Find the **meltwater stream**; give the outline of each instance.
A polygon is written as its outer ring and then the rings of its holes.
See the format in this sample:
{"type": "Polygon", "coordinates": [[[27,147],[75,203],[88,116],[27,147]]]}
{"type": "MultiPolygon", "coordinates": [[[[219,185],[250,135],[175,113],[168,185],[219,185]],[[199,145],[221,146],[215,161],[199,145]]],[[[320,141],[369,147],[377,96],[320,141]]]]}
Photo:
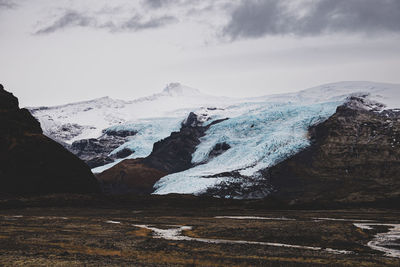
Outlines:
{"type": "Polygon", "coordinates": [[[256,245],[269,246],[289,248],[303,249],[307,250],[322,251],[330,253],[339,254],[350,254],[354,252],[344,250],[340,250],[328,248],[315,247],[309,246],[293,245],[281,243],[265,242],[250,241],[238,240],[214,239],[200,238],[195,238],[183,235],[183,231],[190,230],[193,228],[190,226],[176,226],[175,228],[165,229],[161,229],[153,227],[146,225],[133,225],[133,226],[150,230],[154,233],[154,238],[158,238],[162,239],[180,241],[194,241],[207,243],[222,244],[245,244],[256,245]]]}
{"type": "Polygon", "coordinates": [[[380,233],[376,234],[373,240],[369,241],[367,245],[371,248],[385,253],[385,256],[392,257],[400,258],[400,244],[394,241],[400,242],[400,224],[393,224],[371,223],[354,223],[355,226],[364,230],[372,230],[374,226],[385,226],[389,227],[388,232],[380,233]],[[392,248],[397,246],[397,249],[392,248]]]}
{"type": "MultiPolygon", "coordinates": [[[[203,238],[195,238],[184,235],[183,231],[192,229],[192,226],[176,226],[173,228],[165,229],[161,229],[147,225],[133,225],[136,227],[142,228],[150,230],[154,233],[154,238],[159,238],[169,240],[179,240],[194,241],[219,244],[246,244],[270,246],[292,248],[321,251],[337,254],[350,254],[355,252],[345,250],[338,250],[336,249],[297,245],[269,242],[246,241],[242,240],[211,239],[203,238]]],[[[312,218],[316,222],[325,220],[332,221],[344,221],[349,222],[353,221],[354,226],[364,230],[372,230],[374,226],[386,226],[390,228],[387,232],[379,233],[375,235],[374,239],[368,242],[367,246],[374,250],[384,252],[386,257],[393,257],[400,258],[400,250],[392,248],[400,245],[394,242],[400,240],[400,224],[393,224],[375,223],[370,220],[350,219],[326,218],[312,218]]],[[[295,219],[280,217],[276,218],[270,217],[244,216],[217,216],[213,218],[222,219],[255,220],[297,220],[295,219]]]]}

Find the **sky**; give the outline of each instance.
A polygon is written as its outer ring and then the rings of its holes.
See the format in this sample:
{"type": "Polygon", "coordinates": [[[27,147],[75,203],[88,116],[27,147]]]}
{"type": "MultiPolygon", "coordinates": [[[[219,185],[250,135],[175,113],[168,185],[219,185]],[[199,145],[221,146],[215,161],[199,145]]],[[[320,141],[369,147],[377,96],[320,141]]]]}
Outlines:
{"type": "Polygon", "coordinates": [[[207,94],[240,97],[247,97],[296,91],[326,83],[342,81],[368,81],[400,83],[400,0],[170,0],[0,0],[0,83],[19,98],[21,106],[49,106],[109,96],[113,98],[129,100],[159,92],[170,82],[178,82],[198,89],[207,94]]]}

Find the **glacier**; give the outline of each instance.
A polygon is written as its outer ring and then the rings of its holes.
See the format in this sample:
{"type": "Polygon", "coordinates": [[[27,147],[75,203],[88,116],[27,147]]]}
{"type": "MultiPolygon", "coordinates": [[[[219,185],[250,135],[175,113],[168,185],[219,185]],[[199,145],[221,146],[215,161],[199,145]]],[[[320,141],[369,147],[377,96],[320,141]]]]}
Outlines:
{"type": "Polygon", "coordinates": [[[228,108],[219,114],[215,118],[235,113],[235,110],[241,110],[245,106],[245,112],[222,122],[213,125],[209,128],[192,157],[192,161],[196,166],[188,170],[166,176],[157,182],[155,194],[181,193],[192,194],[201,193],[209,187],[224,181],[234,180],[236,178],[223,175],[236,170],[244,177],[256,177],[259,171],[274,165],[287,158],[310,145],[308,135],[308,127],[325,120],[333,114],[337,107],[344,101],[334,101],[321,103],[304,105],[300,103],[279,103],[275,102],[253,103],[247,103],[228,108]],[[231,148],[215,158],[209,159],[209,154],[215,145],[224,142],[229,144],[231,148]]]}

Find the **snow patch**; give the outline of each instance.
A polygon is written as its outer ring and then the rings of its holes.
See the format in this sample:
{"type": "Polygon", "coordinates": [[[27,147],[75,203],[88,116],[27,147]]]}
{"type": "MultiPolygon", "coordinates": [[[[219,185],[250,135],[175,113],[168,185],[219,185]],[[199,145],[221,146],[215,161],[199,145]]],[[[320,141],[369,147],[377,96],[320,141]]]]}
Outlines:
{"type": "Polygon", "coordinates": [[[113,224],[122,224],[120,223],[122,222],[109,220],[104,223],[113,224]]]}
{"type": "Polygon", "coordinates": [[[313,217],[315,218],[311,218],[314,219],[316,221],[341,221],[358,222],[373,222],[373,220],[354,219],[335,218],[321,218],[313,217]]]}
{"type": "Polygon", "coordinates": [[[361,229],[366,230],[373,230],[373,227],[370,226],[365,224],[359,223],[354,223],[353,225],[361,229]]]}
{"type": "Polygon", "coordinates": [[[247,220],[271,220],[288,221],[294,221],[297,219],[293,219],[284,217],[266,217],[248,216],[216,216],[213,218],[222,219],[230,219],[247,220]]]}

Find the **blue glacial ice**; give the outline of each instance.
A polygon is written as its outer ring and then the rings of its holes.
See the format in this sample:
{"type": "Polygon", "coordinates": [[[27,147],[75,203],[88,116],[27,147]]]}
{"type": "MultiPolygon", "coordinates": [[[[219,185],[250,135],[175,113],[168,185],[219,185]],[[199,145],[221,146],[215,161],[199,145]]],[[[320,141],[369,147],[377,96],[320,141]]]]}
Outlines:
{"type": "Polygon", "coordinates": [[[210,115],[214,119],[229,117],[229,119],[211,126],[206,133],[193,155],[192,162],[198,165],[188,170],[163,177],[155,185],[155,194],[181,193],[192,194],[198,194],[224,181],[233,181],[238,179],[228,176],[218,175],[225,172],[237,171],[243,176],[255,178],[259,176],[259,171],[274,165],[296,153],[310,145],[308,137],[308,128],[312,125],[324,121],[334,113],[336,109],[344,101],[335,101],[314,104],[294,103],[272,103],[268,102],[239,104],[228,108],[218,114],[210,115]],[[231,148],[219,156],[210,159],[209,154],[215,145],[222,142],[228,143],[231,148]],[[219,177],[209,177],[214,175],[219,177]]]}
{"type": "Polygon", "coordinates": [[[139,120],[133,123],[115,126],[108,128],[116,131],[125,130],[133,130],[137,131],[137,134],[133,136],[130,140],[110,153],[112,155],[125,148],[127,148],[133,151],[132,158],[146,157],[151,153],[154,143],[162,139],[167,137],[174,131],[179,131],[181,124],[185,117],[173,117],[171,118],[157,118],[145,119],[139,120]]]}
{"type": "MultiPolygon", "coordinates": [[[[166,117],[164,118],[156,118],[142,119],[129,123],[114,126],[105,130],[121,131],[124,130],[137,131],[137,134],[131,137],[129,141],[125,143],[110,153],[112,155],[125,148],[127,148],[135,152],[125,159],[130,159],[146,157],[151,153],[154,143],[169,136],[174,131],[179,131],[181,124],[185,117],[166,117]]],[[[110,168],[124,159],[119,159],[109,164],[92,169],[92,172],[99,173],[110,168]]]]}

